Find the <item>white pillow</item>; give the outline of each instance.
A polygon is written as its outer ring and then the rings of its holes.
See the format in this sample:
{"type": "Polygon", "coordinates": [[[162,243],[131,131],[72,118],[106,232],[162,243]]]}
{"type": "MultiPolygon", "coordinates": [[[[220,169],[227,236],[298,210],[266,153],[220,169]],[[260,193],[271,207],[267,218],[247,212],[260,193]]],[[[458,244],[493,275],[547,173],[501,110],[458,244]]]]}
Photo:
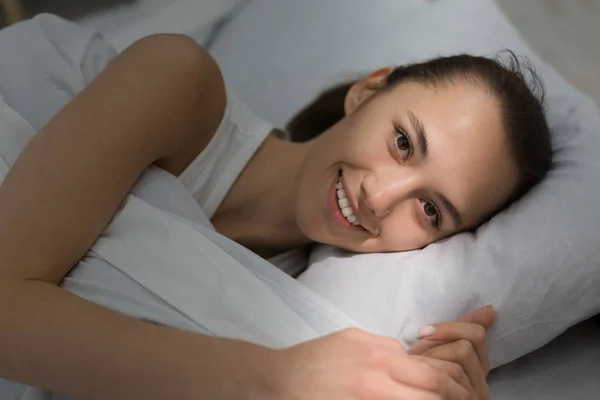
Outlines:
{"type": "Polygon", "coordinates": [[[600,312],[600,213],[596,211],[600,193],[600,119],[594,104],[571,86],[532,52],[491,0],[449,0],[436,2],[384,0],[303,0],[253,0],[226,25],[210,50],[221,66],[230,87],[257,113],[281,125],[325,87],[345,77],[386,65],[407,63],[435,56],[465,52],[489,56],[506,48],[527,56],[536,64],[546,86],[556,166],[547,179],[522,200],[478,230],[475,235],[461,234],[420,251],[391,254],[351,255],[327,246],[318,247],[313,253],[310,268],[298,279],[372,331],[400,338],[409,343],[414,341],[418,328],[430,322],[455,319],[478,306],[491,303],[500,311],[497,322],[490,333],[490,354],[492,367],[502,365],[542,346],[574,324],[600,312]]]}

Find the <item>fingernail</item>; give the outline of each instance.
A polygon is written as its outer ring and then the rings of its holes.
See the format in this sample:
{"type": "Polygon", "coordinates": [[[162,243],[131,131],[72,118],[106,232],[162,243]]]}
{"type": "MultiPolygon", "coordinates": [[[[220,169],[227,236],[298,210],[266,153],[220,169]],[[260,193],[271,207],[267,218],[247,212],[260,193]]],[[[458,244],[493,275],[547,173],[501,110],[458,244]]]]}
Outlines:
{"type": "Polygon", "coordinates": [[[418,335],[420,337],[424,337],[432,335],[435,331],[436,330],[434,326],[428,325],[423,327],[419,330],[418,335]]]}

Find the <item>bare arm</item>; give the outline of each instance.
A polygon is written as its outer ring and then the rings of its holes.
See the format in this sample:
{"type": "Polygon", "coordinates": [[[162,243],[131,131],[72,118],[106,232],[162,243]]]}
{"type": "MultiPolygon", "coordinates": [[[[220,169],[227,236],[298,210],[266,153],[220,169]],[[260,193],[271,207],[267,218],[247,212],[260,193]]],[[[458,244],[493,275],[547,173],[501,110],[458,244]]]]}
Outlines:
{"type": "Polygon", "coordinates": [[[179,398],[241,398],[235,391],[261,381],[247,366],[247,360],[262,356],[266,350],[244,343],[202,336],[147,324],[118,314],[79,298],[58,287],[61,280],[85,253],[101,233],[144,168],[155,162],[174,173],[179,173],[208,142],[221,119],[225,100],[223,85],[216,65],[203,50],[189,39],[178,36],[162,35],[148,38],[136,43],[117,59],[87,88],[39,132],[25,150],[0,188],[0,355],[0,376],[57,392],[84,398],[128,399],[179,398]]]}

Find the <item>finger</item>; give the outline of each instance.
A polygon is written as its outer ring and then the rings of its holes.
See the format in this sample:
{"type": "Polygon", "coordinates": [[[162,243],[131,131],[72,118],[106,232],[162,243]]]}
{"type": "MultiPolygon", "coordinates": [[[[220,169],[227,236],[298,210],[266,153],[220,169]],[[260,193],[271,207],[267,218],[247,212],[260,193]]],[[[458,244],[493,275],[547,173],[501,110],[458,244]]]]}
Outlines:
{"type": "Polygon", "coordinates": [[[485,398],[489,389],[486,380],[487,372],[482,368],[476,355],[470,343],[465,341],[458,341],[437,347],[425,353],[425,357],[450,362],[459,365],[464,372],[472,387],[479,396],[478,398],[485,398]]]}
{"type": "Polygon", "coordinates": [[[411,354],[423,354],[427,351],[442,344],[463,340],[470,342],[474,348],[482,368],[487,371],[489,368],[489,363],[487,351],[487,340],[485,328],[480,325],[471,323],[455,322],[441,322],[443,323],[434,324],[421,330],[420,336],[426,338],[415,345],[409,352],[411,354]]]}
{"type": "Polygon", "coordinates": [[[470,394],[466,388],[462,386],[451,377],[418,358],[405,356],[403,360],[397,364],[394,370],[395,375],[393,377],[396,382],[429,392],[435,393],[438,397],[434,397],[437,399],[441,398],[445,400],[468,400],[470,394]]]}
{"type": "Polygon", "coordinates": [[[407,354],[412,355],[423,355],[428,351],[432,349],[446,343],[441,341],[435,341],[426,339],[422,339],[417,342],[413,345],[407,350],[407,354]]]}
{"type": "Polygon", "coordinates": [[[468,393],[474,393],[475,389],[465,371],[461,365],[455,362],[428,356],[416,356],[421,361],[429,365],[436,370],[446,375],[455,381],[460,385],[466,389],[468,393]]]}
{"type": "Polygon", "coordinates": [[[493,323],[496,316],[496,312],[494,308],[490,305],[482,307],[462,317],[459,322],[471,323],[483,326],[484,328],[489,329],[493,323]]]}
{"type": "Polygon", "coordinates": [[[445,400],[469,400],[471,397],[469,392],[464,387],[459,384],[453,379],[443,373],[439,373],[438,378],[438,387],[436,391],[441,398],[445,400]]]}
{"type": "MultiPolygon", "coordinates": [[[[420,328],[419,337],[427,340],[421,340],[411,347],[408,351],[409,354],[422,354],[428,350],[445,343],[462,339],[461,335],[451,335],[445,338],[436,337],[441,333],[439,331],[437,336],[432,334],[443,323],[439,323],[420,328]]],[[[491,326],[495,318],[496,313],[492,306],[484,306],[462,317],[458,323],[474,324],[479,325],[487,329],[491,326]]],[[[482,363],[485,367],[487,364],[487,357],[482,363]]],[[[470,338],[464,338],[468,340],[470,338]]]]}
{"type": "Polygon", "coordinates": [[[390,375],[396,382],[427,391],[437,391],[439,383],[439,372],[426,363],[420,361],[415,357],[411,357],[407,355],[403,355],[400,357],[396,357],[390,364],[390,375]]]}

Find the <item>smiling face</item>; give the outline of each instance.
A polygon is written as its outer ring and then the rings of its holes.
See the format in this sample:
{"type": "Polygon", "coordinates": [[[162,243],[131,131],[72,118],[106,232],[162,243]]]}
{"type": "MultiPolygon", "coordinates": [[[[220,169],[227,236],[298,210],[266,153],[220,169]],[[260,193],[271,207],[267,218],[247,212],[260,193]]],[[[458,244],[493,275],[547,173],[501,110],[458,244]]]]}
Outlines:
{"type": "Polygon", "coordinates": [[[380,70],[353,86],[346,99],[346,117],[314,140],[300,176],[296,206],[296,219],[301,230],[309,239],[357,252],[382,252],[414,250],[460,231],[474,228],[502,205],[516,187],[517,169],[510,152],[507,137],[502,126],[500,108],[496,100],[483,85],[458,81],[433,88],[411,81],[402,82],[389,89],[377,91],[389,70],[380,70]]]}

